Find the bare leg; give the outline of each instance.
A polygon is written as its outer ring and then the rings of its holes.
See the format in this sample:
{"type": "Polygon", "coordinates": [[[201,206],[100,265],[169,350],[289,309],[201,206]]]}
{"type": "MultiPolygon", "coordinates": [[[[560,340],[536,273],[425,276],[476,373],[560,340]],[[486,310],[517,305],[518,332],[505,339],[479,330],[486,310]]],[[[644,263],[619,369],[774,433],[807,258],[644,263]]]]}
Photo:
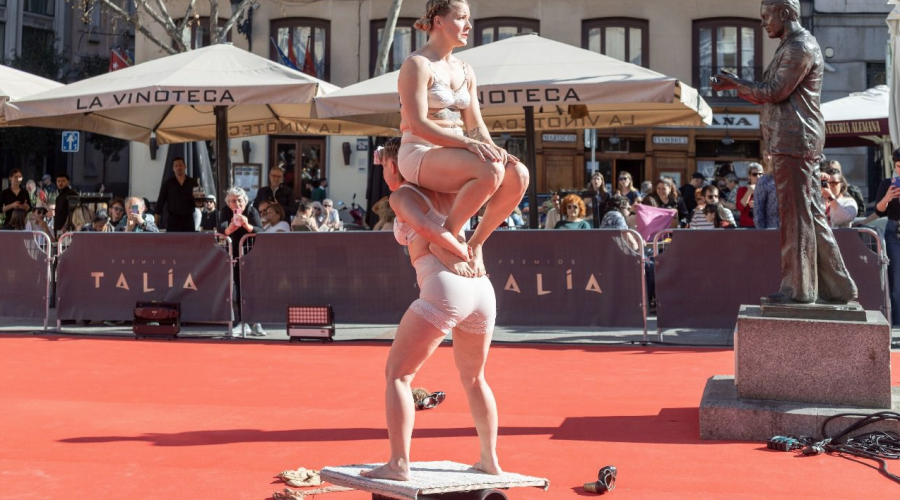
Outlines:
{"type": "Polygon", "coordinates": [[[504,166],[498,163],[483,161],[467,150],[459,148],[435,148],[425,153],[419,173],[419,185],[430,190],[446,193],[458,193],[444,226],[452,235],[457,235],[465,224],[495,193],[501,185],[504,175],[504,166]]]}
{"type": "Polygon", "coordinates": [[[483,334],[468,333],[458,329],[453,330],[453,346],[455,360],[468,401],[480,443],[480,458],[473,468],[492,474],[501,474],[501,470],[496,450],[498,430],[498,416],[495,399],[484,375],[484,369],[491,340],[493,333],[483,334]]]}
{"type": "Polygon", "coordinates": [[[409,479],[409,458],[415,411],[415,407],[411,391],[411,383],[417,372],[443,340],[444,334],[417,314],[408,310],[402,318],[390,351],[385,370],[386,384],[385,402],[390,448],[390,460],[382,466],[362,473],[365,477],[405,481],[409,479]]]}
{"type": "Polygon", "coordinates": [[[521,163],[512,163],[507,164],[503,181],[489,201],[484,214],[469,243],[473,251],[473,269],[478,277],[485,274],[482,252],[482,246],[491,233],[507,219],[520,202],[529,184],[529,173],[527,167],[521,163]]]}

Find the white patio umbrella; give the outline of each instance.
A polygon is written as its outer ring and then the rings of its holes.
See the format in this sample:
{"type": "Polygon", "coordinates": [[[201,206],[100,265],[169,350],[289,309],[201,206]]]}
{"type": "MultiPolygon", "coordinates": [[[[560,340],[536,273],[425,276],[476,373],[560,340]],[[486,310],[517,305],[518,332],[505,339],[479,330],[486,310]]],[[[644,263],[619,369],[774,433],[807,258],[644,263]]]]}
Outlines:
{"type": "MultiPolygon", "coordinates": [[[[338,90],[336,86],[228,44],[219,44],[154,60],[9,102],[6,111],[9,121],[51,128],[76,129],[146,143],[154,136],[158,144],[217,139],[217,158],[228,158],[227,138],[234,137],[288,133],[320,135],[375,135],[394,132],[388,129],[355,123],[311,118],[311,104],[314,97],[338,90]]],[[[229,183],[226,161],[219,166],[219,191],[224,190],[229,183]]]]}
{"type": "Polygon", "coordinates": [[[891,142],[889,126],[889,88],[884,84],[862,92],[855,92],[846,97],[830,101],[822,105],[822,110],[826,123],[826,148],[841,147],[869,146],[874,143],[882,147],[887,171],[887,176],[891,176],[891,142]]]}
{"type": "Polygon", "coordinates": [[[5,102],[9,100],[23,98],[27,96],[63,86],[60,83],[44,78],[16,69],[4,65],[0,65],[0,127],[7,126],[5,115],[5,102]]]}
{"type": "MultiPolygon", "coordinates": [[[[477,75],[478,95],[485,123],[492,132],[526,131],[528,152],[526,163],[534,170],[534,131],[540,130],[662,126],[699,126],[711,124],[712,111],[696,90],[671,77],[590,51],[530,34],[510,38],[457,53],[458,57],[471,65],[477,75]]],[[[315,114],[322,118],[341,118],[382,126],[399,127],[400,102],[397,87],[399,70],[342,89],[315,99],[315,114]]],[[[536,185],[533,171],[529,206],[536,207],[536,185]]],[[[532,227],[536,227],[537,210],[530,210],[532,227]]]]}
{"type": "MultiPolygon", "coordinates": [[[[711,123],[712,111],[696,90],[675,79],[642,67],[532,34],[528,34],[458,52],[457,56],[471,65],[477,76],[478,94],[485,123],[492,132],[523,131],[526,127],[523,108],[528,105],[536,108],[534,124],[537,130],[597,128],[664,125],[677,126],[698,126],[711,123]],[[589,114],[583,118],[570,118],[568,106],[581,106],[589,114]]],[[[315,99],[315,114],[322,118],[340,118],[398,128],[400,103],[397,87],[399,70],[342,89],[315,99]]]]}
{"type": "Polygon", "coordinates": [[[894,148],[900,147],[900,111],[897,107],[900,106],[900,0],[889,0],[888,4],[895,4],[894,8],[888,16],[886,20],[890,34],[888,59],[889,67],[888,80],[890,89],[889,108],[889,124],[891,140],[894,148]]]}

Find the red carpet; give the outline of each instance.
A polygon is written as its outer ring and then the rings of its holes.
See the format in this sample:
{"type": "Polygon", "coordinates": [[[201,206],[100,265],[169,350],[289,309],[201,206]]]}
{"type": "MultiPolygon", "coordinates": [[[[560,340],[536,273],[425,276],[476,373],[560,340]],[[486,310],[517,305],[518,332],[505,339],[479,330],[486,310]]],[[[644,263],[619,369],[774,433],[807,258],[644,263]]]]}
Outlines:
{"type": "MultiPolygon", "coordinates": [[[[284,469],[385,460],[387,453],[386,433],[383,429],[382,372],[388,344],[298,345],[179,341],[175,342],[8,336],[0,337],[0,499],[166,499],[265,499],[284,486],[273,477],[284,469]]],[[[834,457],[800,458],[790,453],[768,452],[762,443],[701,442],[698,438],[698,404],[707,377],[734,372],[732,351],[571,346],[495,346],[492,351],[487,372],[501,411],[500,458],[504,469],[550,478],[551,490],[522,489],[510,492],[513,499],[555,499],[591,496],[580,489],[605,464],[619,467],[619,481],[615,499],[899,498],[900,487],[865,465],[834,457]]],[[[418,413],[412,460],[476,461],[477,443],[454,367],[450,347],[440,348],[415,384],[449,393],[446,402],[436,410],[418,413]]],[[[328,498],[367,499],[368,495],[354,492],[330,494],[328,498]]],[[[900,473],[900,460],[888,465],[900,473]]]]}

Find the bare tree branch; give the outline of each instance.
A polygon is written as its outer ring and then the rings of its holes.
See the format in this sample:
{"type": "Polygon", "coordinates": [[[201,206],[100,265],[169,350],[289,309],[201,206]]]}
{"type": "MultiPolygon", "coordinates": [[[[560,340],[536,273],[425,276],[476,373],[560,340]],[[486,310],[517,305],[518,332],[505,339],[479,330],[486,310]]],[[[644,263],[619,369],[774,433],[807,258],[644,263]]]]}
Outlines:
{"type": "Polygon", "coordinates": [[[165,21],[164,25],[167,30],[175,30],[175,25],[173,20],[169,14],[163,0],[156,0],[159,9],[163,16],[165,21]]]}
{"type": "MultiPolygon", "coordinates": [[[[101,2],[112,13],[131,24],[134,28],[145,36],[149,40],[170,54],[174,54],[182,52],[171,47],[171,44],[167,44],[161,41],[141,23],[140,16],[137,12],[133,16],[114,3],[110,0],[94,0],[101,2]]],[[[145,0],[135,0],[142,2],[145,0]]],[[[183,47],[183,43],[179,46],[183,47]]]]}
{"type": "Polygon", "coordinates": [[[190,0],[184,16],[181,20],[176,27],[175,31],[176,39],[183,40],[182,34],[185,27],[193,15],[193,11],[195,6],[196,0],[190,0]]]}
{"type": "Polygon", "coordinates": [[[216,33],[220,43],[226,41],[228,32],[230,31],[242,12],[252,4],[256,0],[242,0],[241,4],[233,11],[231,16],[222,28],[216,33]]]}
{"type": "Polygon", "coordinates": [[[219,34],[218,23],[218,0],[209,0],[210,6],[209,27],[210,41],[210,45],[220,43],[220,39],[217,35],[219,34]]]}
{"type": "Polygon", "coordinates": [[[375,70],[375,77],[386,73],[389,52],[393,41],[396,24],[402,3],[402,0],[393,0],[391,7],[388,14],[379,47],[375,70]]]}
{"type": "Polygon", "coordinates": [[[166,13],[166,17],[172,25],[171,27],[162,16],[150,7],[146,0],[134,0],[136,7],[142,7],[144,11],[146,11],[150,17],[164,28],[178,48],[178,52],[183,52],[187,50],[180,35],[177,37],[174,29],[174,23],[171,22],[171,18],[166,13]]]}

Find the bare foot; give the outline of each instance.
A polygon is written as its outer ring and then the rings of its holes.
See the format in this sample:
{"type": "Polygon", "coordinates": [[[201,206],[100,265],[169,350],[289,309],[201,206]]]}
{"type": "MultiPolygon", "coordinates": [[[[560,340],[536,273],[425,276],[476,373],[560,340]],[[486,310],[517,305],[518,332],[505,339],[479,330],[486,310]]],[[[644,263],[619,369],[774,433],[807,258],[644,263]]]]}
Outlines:
{"type": "Polygon", "coordinates": [[[362,471],[360,474],[361,476],[373,479],[380,479],[400,481],[409,481],[409,470],[410,469],[398,466],[394,466],[389,462],[381,466],[367,471],[362,471]]]}
{"type": "Polygon", "coordinates": [[[469,247],[471,251],[472,255],[470,261],[470,265],[474,272],[476,277],[481,277],[486,275],[486,269],[484,264],[483,259],[482,245],[478,245],[469,247]]]}
{"type": "Polygon", "coordinates": [[[474,469],[479,470],[488,474],[497,475],[501,474],[502,471],[497,460],[495,459],[493,460],[483,460],[476,463],[473,467],[474,469]]]}

